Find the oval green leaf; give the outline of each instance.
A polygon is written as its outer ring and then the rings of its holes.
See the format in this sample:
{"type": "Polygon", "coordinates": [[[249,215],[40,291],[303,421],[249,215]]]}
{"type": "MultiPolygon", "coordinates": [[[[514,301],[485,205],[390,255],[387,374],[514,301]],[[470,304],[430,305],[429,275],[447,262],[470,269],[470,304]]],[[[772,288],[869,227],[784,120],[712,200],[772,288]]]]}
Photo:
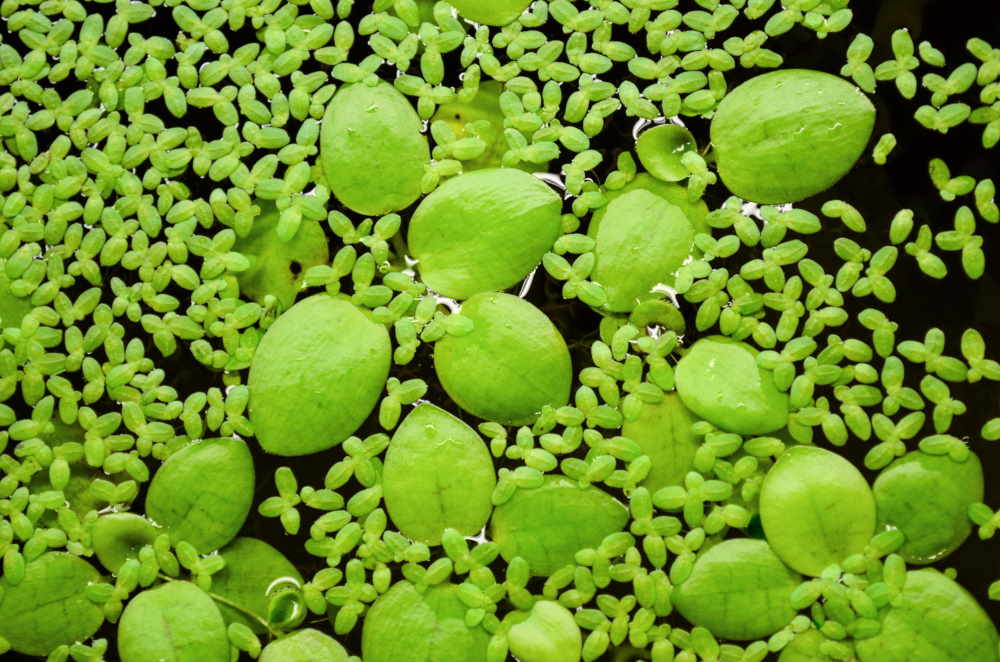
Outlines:
{"type": "Polygon", "coordinates": [[[444,296],[465,299],[477,293],[506,289],[527,276],[551,247],[561,232],[561,199],[549,186],[536,177],[518,169],[501,168],[474,171],[450,179],[421,201],[410,222],[407,239],[410,254],[417,260],[420,276],[430,289],[444,296]]]}
{"type": "MultiPolygon", "coordinates": [[[[637,190],[642,190],[652,193],[674,206],[680,208],[697,233],[712,231],[705,218],[709,209],[702,199],[693,201],[689,199],[686,187],[680,184],[665,182],[655,178],[648,173],[640,172],[626,185],[622,189],[602,191],[609,203],[622,196],[637,190]]],[[[608,204],[593,212],[587,231],[589,236],[596,238],[602,221],[608,208],[608,204]]]]}
{"type": "Polygon", "coordinates": [[[818,630],[811,629],[797,635],[781,652],[778,662],[831,662],[831,659],[820,651],[820,645],[827,640],[818,630]]]}
{"type": "Polygon", "coordinates": [[[241,295],[262,303],[266,295],[275,295],[284,310],[294,303],[297,294],[301,288],[304,272],[311,267],[329,264],[329,253],[326,235],[318,222],[303,219],[293,239],[282,242],[277,233],[279,213],[271,201],[256,201],[263,210],[254,221],[249,234],[238,239],[232,249],[242,254],[250,261],[250,268],[237,274],[241,295]]]}
{"type": "Polygon", "coordinates": [[[483,154],[474,159],[462,161],[463,173],[486,168],[496,168],[500,166],[503,154],[509,149],[504,136],[504,116],[499,104],[499,97],[504,88],[496,80],[481,81],[475,96],[469,102],[455,101],[439,105],[430,122],[443,121],[451,128],[457,139],[477,137],[484,141],[486,146],[483,154]]]}
{"type": "Polygon", "coordinates": [[[547,475],[542,486],[536,488],[518,489],[510,499],[495,509],[490,524],[490,538],[498,544],[502,557],[508,561],[519,556],[528,561],[531,573],[536,576],[546,576],[558,569],[574,562],[574,555],[581,549],[597,547],[606,536],[623,530],[628,521],[628,513],[624,506],[607,493],[592,485],[581,487],[577,482],[560,475],[547,475]]]}
{"type": "Polygon", "coordinates": [[[672,124],[665,124],[648,128],[640,134],[636,142],[636,152],[643,167],[654,177],[667,182],[676,182],[687,178],[690,174],[680,159],[686,151],[697,150],[697,145],[692,135],[686,128],[672,124]]]}
{"type": "Polygon", "coordinates": [[[389,516],[400,532],[412,539],[432,545],[439,545],[444,528],[452,528],[467,536],[476,535],[486,523],[492,510],[491,495],[496,483],[496,477],[490,453],[477,432],[456,417],[432,404],[426,403],[417,406],[395,431],[386,454],[382,480],[385,503],[389,516]]]}
{"type": "Polygon", "coordinates": [[[560,333],[544,313],[523,299],[503,293],[482,293],[471,298],[462,305],[461,314],[473,321],[473,329],[463,336],[449,335],[437,342],[434,348],[434,363],[437,376],[448,395],[464,410],[481,418],[511,425],[529,424],[536,419],[543,406],[548,405],[558,408],[568,402],[572,378],[572,367],[569,351],[560,333]]]}
{"type": "Polygon", "coordinates": [[[526,8],[531,4],[531,0],[490,0],[486,3],[482,0],[455,0],[449,3],[457,9],[462,17],[480,24],[495,26],[503,26],[517,19],[526,8]]]}
{"type": "Polygon", "coordinates": [[[998,633],[989,616],[971,595],[957,583],[932,568],[908,572],[903,588],[882,620],[881,632],[876,636],[855,642],[859,662],[998,662],[998,633]]]}
{"type": "Polygon", "coordinates": [[[603,286],[608,296],[607,309],[613,312],[629,312],[640,301],[650,297],[652,288],[659,284],[672,285],[677,270],[690,255],[693,247],[694,229],[682,210],[650,192],[639,189],[616,198],[608,206],[596,236],[595,254],[596,262],[591,278],[603,286]]]}
{"type": "Polygon", "coordinates": [[[160,467],[150,482],[145,502],[146,514],[169,532],[172,542],[186,540],[204,554],[220,548],[235,537],[248,516],[254,493],[254,472],[253,461],[247,446],[242,440],[231,438],[219,438],[193,443],[172,454],[160,467]]]}
{"type": "Polygon", "coordinates": [[[516,614],[514,625],[508,631],[508,642],[511,653],[522,662],[579,662],[582,648],[582,635],[572,613],[568,609],[557,602],[546,600],[537,600],[529,613],[516,614]]]}
{"type": "Polygon", "coordinates": [[[250,415],[258,441],[267,452],[285,456],[298,456],[325,450],[344,441],[358,429],[374,408],[388,376],[391,357],[390,339],[384,327],[375,323],[350,302],[320,293],[300,301],[282,315],[270,326],[256,349],[249,372],[250,415]]]}
{"type": "Polygon", "coordinates": [[[651,493],[663,487],[682,484],[685,477],[690,470],[699,444],[690,427],[697,421],[675,393],[667,393],[662,402],[657,404],[644,403],[638,419],[623,424],[622,435],[638,443],[643,453],[651,459],[652,466],[647,476],[641,484],[649,489],[651,493]]]}
{"type": "Polygon", "coordinates": [[[819,576],[825,568],[863,550],[875,532],[876,516],[874,496],[865,479],[849,461],[835,453],[813,446],[796,446],[785,451],[766,475],[761,488],[759,503],[761,520],[767,540],[775,552],[790,567],[806,575],[819,576]]]}
{"type": "Polygon", "coordinates": [[[710,130],[719,172],[723,183],[733,194],[750,201],[769,204],[795,202],[829,189],[848,172],[862,154],[872,132],[876,109],[860,89],[840,78],[823,72],[803,69],[783,69],[754,77],[729,92],[720,103],[712,120],[710,130]]]}
{"type": "Polygon", "coordinates": [[[323,120],[320,141],[320,159],[327,182],[337,199],[351,210],[364,215],[381,215],[407,207],[420,196],[422,176],[431,159],[427,139],[421,132],[421,120],[408,100],[389,83],[379,80],[372,86],[366,81],[341,87],[330,102],[323,120]]]}
{"type": "Polygon", "coordinates": [[[365,617],[362,635],[362,651],[364,662],[484,662],[490,635],[481,627],[468,628],[464,620],[468,607],[458,598],[458,587],[451,584],[436,585],[421,593],[408,581],[400,581],[375,602],[365,617]]]}
{"type": "Polygon", "coordinates": [[[261,621],[267,621],[270,601],[269,590],[284,580],[301,587],[304,579],[294,565],[279,551],[264,541],[248,537],[239,537],[221,550],[220,554],[226,563],[224,568],[212,576],[211,592],[240,608],[235,608],[224,603],[218,605],[226,623],[240,622],[262,635],[267,630],[261,621]],[[257,619],[249,617],[246,612],[253,614],[257,619]]]}
{"type": "Polygon", "coordinates": [[[349,656],[344,647],[331,637],[317,630],[306,628],[298,631],[268,644],[262,652],[258,662],[347,662],[349,656]]]}
{"type": "Polygon", "coordinates": [[[903,456],[884,469],[875,481],[873,487],[876,502],[879,527],[896,527],[906,535],[906,542],[897,552],[909,563],[924,564],[936,561],[948,555],[964,542],[972,530],[972,523],[968,516],[969,506],[984,500],[984,478],[981,464],[977,456],[970,452],[963,462],[957,462],[946,455],[935,456],[916,450],[903,456]]]}
{"type": "Polygon", "coordinates": [[[112,513],[101,516],[94,524],[92,531],[92,546],[99,561],[108,571],[115,573],[128,558],[138,558],[138,551],[146,544],[152,544],[159,533],[155,525],[143,517],[134,513],[112,513]]]}
{"type": "Polygon", "coordinates": [[[224,621],[214,601],[201,589],[187,581],[174,581],[139,593],[125,607],[118,625],[118,649],[121,662],[149,662],[153,660],[168,660],[172,662],[229,662],[229,644],[224,621]]]}
{"type": "Polygon", "coordinates": [[[790,595],[800,581],[800,577],[781,562],[765,541],[746,539],[732,539],[721,542],[702,553],[695,563],[690,576],[672,592],[672,602],[682,616],[692,623],[707,628],[717,637],[741,641],[766,637],[787,625],[796,615],[789,602],[790,595]]]}
{"type": "Polygon", "coordinates": [[[755,356],[757,352],[750,345],[720,336],[713,336],[698,340],[678,362],[675,373],[677,391],[684,404],[698,416],[725,430],[746,435],[760,435],[770,433],[785,427],[788,416],[788,395],[777,390],[770,371],[758,367],[755,356]]]}
{"type": "Polygon", "coordinates": [[[13,586],[5,579],[0,580],[0,638],[6,639],[14,651],[33,656],[46,656],[57,647],[88,639],[99,629],[104,620],[103,610],[85,597],[85,589],[90,584],[100,581],[100,575],[90,563],[65,552],[48,552],[25,565],[25,573],[21,582],[13,586]]]}

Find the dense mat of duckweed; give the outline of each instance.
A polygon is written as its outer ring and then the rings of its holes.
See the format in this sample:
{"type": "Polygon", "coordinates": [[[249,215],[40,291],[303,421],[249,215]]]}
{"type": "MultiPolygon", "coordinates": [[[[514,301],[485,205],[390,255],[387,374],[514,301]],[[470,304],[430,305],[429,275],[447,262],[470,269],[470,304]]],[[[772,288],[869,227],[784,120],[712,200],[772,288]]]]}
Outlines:
{"type": "Polygon", "coordinates": [[[990,472],[1000,431],[995,277],[987,265],[997,222],[995,146],[1000,140],[1000,37],[991,17],[930,2],[849,4],[849,0],[374,0],[168,0],[103,2],[2,0],[0,25],[0,656],[82,661],[520,662],[957,662],[998,660],[996,564],[987,542],[1000,526],[990,472]]]}

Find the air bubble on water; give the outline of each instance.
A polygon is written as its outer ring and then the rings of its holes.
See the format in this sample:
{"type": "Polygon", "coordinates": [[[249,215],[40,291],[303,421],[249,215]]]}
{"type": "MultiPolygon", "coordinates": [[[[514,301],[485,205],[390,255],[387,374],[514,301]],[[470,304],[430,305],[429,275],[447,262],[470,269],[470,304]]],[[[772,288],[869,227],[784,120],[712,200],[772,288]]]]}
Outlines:
{"type": "Polygon", "coordinates": [[[289,576],[285,576],[274,579],[265,591],[265,595],[270,596],[279,589],[283,590],[286,589],[301,590],[302,586],[300,582],[296,578],[289,576]]]}
{"type": "Polygon", "coordinates": [[[537,265],[528,275],[524,280],[518,293],[518,297],[524,299],[529,291],[533,282],[535,276],[538,270],[537,265]]]}
{"type": "Polygon", "coordinates": [[[566,192],[566,187],[562,178],[559,174],[546,172],[535,172],[534,176],[562,192],[566,192]]]}

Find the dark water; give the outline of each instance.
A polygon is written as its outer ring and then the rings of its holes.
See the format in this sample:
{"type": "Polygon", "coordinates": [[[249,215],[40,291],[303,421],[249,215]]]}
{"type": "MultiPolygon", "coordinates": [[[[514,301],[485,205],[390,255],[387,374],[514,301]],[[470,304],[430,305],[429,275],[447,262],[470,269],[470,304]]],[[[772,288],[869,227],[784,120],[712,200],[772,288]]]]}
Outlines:
{"type": "MultiPolygon", "coordinates": [[[[849,236],[872,250],[888,243],[888,222],[899,208],[913,208],[917,224],[928,223],[936,231],[949,228],[958,203],[943,203],[926,176],[927,161],[933,157],[944,158],[954,174],[1000,179],[996,148],[987,154],[980,145],[981,127],[966,124],[942,136],[921,128],[911,117],[922,101],[903,101],[891,85],[881,84],[876,99],[878,118],[873,139],[890,130],[900,140],[886,167],[876,166],[866,154],[856,168],[833,189],[798,205],[817,213],[823,201],[838,197],[856,206],[867,219],[869,230],[863,237],[842,230],[835,221],[827,222],[828,231],[808,238],[810,254],[832,274],[840,264],[831,247],[837,236],[849,236]]],[[[850,38],[859,30],[874,36],[877,46],[870,63],[891,57],[887,36],[897,27],[909,27],[915,43],[928,38],[948,59],[947,71],[971,58],[964,46],[968,37],[979,36],[995,44],[1000,40],[1000,6],[995,2],[897,0],[884,2],[854,0],[855,21],[848,33],[818,41],[809,32],[799,28],[766,44],[785,55],[785,67],[808,67],[838,73],[850,38]]],[[[911,257],[902,254],[890,275],[900,296],[894,306],[876,305],[899,324],[898,339],[921,339],[928,328],[941,327],[948,339],[946,354],[959,356],[958,341],[964,329],[973,325],[987,338],[988,356],[1000,357],[1000,287],[990,269],[979,282],[966,279],[956,255],[940,253],[948,265],[950,276],[939,283],[920,273],[911,257]]],[[[577,369],[589,362],[588,344],[596,337],[598,318],[587,306],[559,299],[559,287],[539,271],[528,297],[554,320],[573,350],[577,369]]],[[[982,382],[974,385],[950,385],[954,396],[967,404],[969,413],[957,419],[951,433],[966,437],[982,461],[988,477],[1000,462],[1000,446],[977,438],[982,422],[1000,414],[1000,390],[994,383],[982,382]]],[[[979,541],[974,537],[936,567],[957,569],[958,579],[1000,623],[1000,608],[986,599],[988,583],[1000,577],[997,541],[979,541]]],[[[326,470],[343,456],[335,450],[302,458],[275,458],[254,450],[258,481],[255,505],[276,492],[272,474],[278,466],[292,466],[301,485],[321,486],[326,470]]],[[[300,507],[304,520],[299,536],[285,536],[278,521],[261,517],[254,511],[240,535],[256,536],[280,548],[307,578],[325,566],[320,559],[307,555],[302,547],[313,513],[300,507]]],[[[168,373],[168,381],[182,396],[214,386],[223,388],[222,375],[205,370],[181,348],[172,358],[156,360],[168,373]]],[[[430,351],[424,346],[411,364],[393,372],[400,380],[420,376],[432,386],[427,398],[476,424],[452,405],[435,381],[430,351]]],[[[595,145],[606,154],[603,166],[611,167],[618,152],[631,146],[632,121],[619,112],[595,145]]],[[[177,122],[155,101],[146,110],[166,119],[168,126],[196,124],[210,141],[216,123],[209,111],[195,111],[177,122]]],[[[997,228],[979,222],[988,259],[1000,253],[997,228]]],[[[859,466],[870,445],[855,441],[838,450],[859,466]]],[[[703,120],[688,120],[687,124],[702,146],[708,143],[708,125],[703,120]]],[[[184,180],[196,194],[207,196],[213,185],[192,175],[184,180]]],[[[762,27],[762,23],[739,20],[727,34],[742,35],[762,27]]],[[[986,503],[1000,508],[1000,486],[987,479],[986,503]]],[[[360,654],[360,627],[342,641],[353,654],[360,654]]],[[[233,49],[255,37],[248,27],[229,37],[233,49]]],[[[728,194],[718,185],[706,194],[710,207],[717,206],[728,194]]],[[[855,325],[837,331],[840,335],[869,339],[869,332],[855,325]]],[[[754,73],[739,69],[726,75],[731,88],[754,73]]],[[[151,37],[159,31],[156,20],[132,28],[151,37]]],[[[373,417],[358,433],[359,437],[380,431],[373,417]]],[[[868,299],[846,304],[853,311],[878,303],[868,299]]],[[[619,66],[604,78],[628,78],[628,71],[619,66]]],[[[114,628],[108,625],[98,634],[114,641],[114,628]]],[[[135,275],[116,269],[111,272],[132,283],[135,275]]],[[[129,336],[142,338],[141,328],[129,324],[129,336]]],[[[910,386],[917,386],[918,369],[909,369],[910,386]]],[[[629,34],[618,28],[614,39],[629,40],[629,34]]],[[[961,98],[976,107],[972,89],[961,98]]],[[[87,11],[111,12],[113,8],[95,5],[87,11]]],[[[298,124],[294,120],[286,128],[293,137],[298,124]]],[[[59,92],[72,92],[70,83],[62,83],[59,92]]],[[[318,66],[311,62],[302,68],[305,73],[318,66]]],[[[692,321],[694,308],[683,309],[692,321]]],[[[7,39],[0,25],[0,42],[7,39]]]]}

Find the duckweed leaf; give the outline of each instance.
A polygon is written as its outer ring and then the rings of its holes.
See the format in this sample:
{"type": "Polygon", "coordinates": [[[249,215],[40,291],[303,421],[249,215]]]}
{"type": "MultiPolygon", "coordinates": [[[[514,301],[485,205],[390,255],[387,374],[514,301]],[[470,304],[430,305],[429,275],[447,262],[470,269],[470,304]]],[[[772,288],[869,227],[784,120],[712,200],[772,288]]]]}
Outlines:
{"type": "Polygon", "coordinates": [[[608,296],[607,309],[614,312],[629,312],[641,300],[650,297],[652,288],[659,284],[673,285],[675,272],[692,252],[694,238],[694,229],[681,209],[646,191],[637,190],[616,198],[608,206],[596,236],[595,254],[597,259],[591,278],[603,286],[608,296]]]}
{"type": "Polygon", "coordinates": [[[388,447],[383,474],[383,493],[388,514],[401,533],[417,541],[434,545],[439,544],[444,528],[453,528],[465,535],[476,535],[486,523],[492,508],[491,495],[496,483],[496,477],[489,451],[476,431],[454,416],[427,402],[418,406],[409,414],[396,431],[388,447]]]}
{"type": "Polygon", "coordinates": [[[377,80],[373,86],[365,82],[351,84],[339,89],[328,106],[322,124],[320,143],[320,159],[327,182],[338,200],[353,211],[368,215],[381,215],[407,207],[419,197],[421,180],[430,161],[430,153],[426,137],[421,132],[421,120],[408,100],[389,83],[377,80]]]}
{"type": "Polygon", "coordinates": [[[641,484],[653,492],[670,485],[680,485],[691,468],[699,444],[691,429],[696,420],[675,393],[668,393],[660,404],[644,404],[637,420],[626,421],[622,429],[622,434],[636,442],[653,463],[647,476],[641,484]]]}
{"type": "Polygon", "coordinates": [[[511,653],[523,662],[579,662],[582,648],[582,637],[580,629],[569,610],[557,602],[546,600],[538,600],[532,607],[529,613],[520,613],[513,618],[515,624],[508,631],[508,642],[511,653]]]}
{"type": "Polygon", "coordinates": [[[675,373],[678,394],[683,402],[692,412],[719,427],[728,431],[750,435],[768,434],[784,427],[788,417],[788,396],[777,389],[771,371],[759,367],[755,359],[756,351],[749,345],[721,336],[714,336],[698,340],[677,364],[675,373]]]}
{"type": "Polygon", "coordinates": [[[342,442],[355,432],[375,407],[388,375],[391,356],[390,342],[386,329],[372,321],[350,302],[321,293],[299,302],[283,314],[268,328],[255,353],[249,373],[250,415],[258,441],[267,452],[288,456],[304,455],[324,450],[342,442]]]}
{"type": "Polygon", "coordinates": [[[874,533],[876,520],[875,499],[865,479],[851,463],[836,453],[812,446],[795,446],[784,452],[766,475],[760,493],[760,514],[767,541],[782,560],[792,568],[806,575],[819,576],[825,568],[863,550],[874,533]]]}
{"type": "Polygon", "coordinates": [[[999,659],[997,651],[998,634],[988,615],[970,594],[957,583],[932,568],[908,572],[900,595],[896,597],[882,621],[881,632],[876,636],[856,642],[856,650],[860,662],[965,662],[971,660],[994,662],[999,659]]]}
{"type": "Polygon", "coordinates": [[[86,597],[85,590],[89,584],[100,581],[99,573],[89,562],[70,554],[51,551],[26,564],[23,579],[15,586],[6,579],[0,580],[0,636],[8,641],[14,651],[33,656],[46,656],[59,646],[87,639],[95,633],[104,621],[103,610],[86,597]]]}
{"type": "Polygon", "coordinates": [[[540,488],[518,489],[508,501],[495,509],[490,525],[490,536],[499,546],[502,557],[509,561],[518,556],[527,560],[532,575],[546,576],[565,565],[573,563],[575,553],[581,549],[597,547],[606,535],[623,530],[628,520],[628,513],[624,506],[605,492],[594,486],[581,487],[578,483],[560,475],[548,475],[540,488]]]}
{"type": "Polygon", "coordinates": [[[118,625],[118,650],[122,662],[148,662],[152,660],[170,660],[174,662],[229,662],[229,644],[223,619],[213,600],[196,585],[183,581],[174,581],[139,593],[125,607],[118,625]]]}
{"type": "Polygon", "coordinates": [[[259,658],[260,662],[348,662],[348,653],[337,641],[325,634],[315,629],[302,629],[270,643],[263,650],[259,658]]]}
{"type": "Polygon", "coordinates": [[[756,76],[732,90],[720,103],[711,124],[711,136],[722,181],[731,192],[745,199],[760,203],[782,203],[798,201],[828,189],[847,173],[862,154],[872,132],[876,110],[867,97],[857,88],[840,78],[823,72],[800,69],[786,69],[756,76]]]}
{"type": "Polygon", "coordinates": [[[692,623],[708,628],[715,636],[737,640],[749,640],[770,635],[789,623],[796,614],[789,604],[789,597],[799,582],[799,576],[782,563],[765,541],[746,539],[731,539],[718,544],[704,552],[696,561],[689,577],[672,593],[672,600],[679,613],[692,623]]]}
{"type": "Polygon", "coordinates": [[[409,582],[403,581],[397,583],[374,604],[366,615],[362,636],[362,652],[365,662],[435,662],[446,660],[450,662],[485,662],[486,650],[490,635],[480,627],[468,628],[465,623],[466,606],[458,596],[458,587],[452,584],[443,584],[432,587],[421,593],[409,582]]]}
{"type": "MultiPolygon", "coordinates": [[[[293,564],[279,551],[264,541],[248,537],[239,537],[221,550],[220,554],[226,563],[224,568],[212,576],[211,592],[253,614],[263,621],[267,621],[269,608],[274,588],[283,583],[301,587],[303,582],[302,576],[293,564]]],[[[262,623],[249,617],[244,613],[224,603],[219,603],[220,612],[227,623],[240,622],[260,634],[266,631],[262,623]]]]}
{"type": "Polygon", "coordinates": [[[906,537],[906,542],[897,552],[909,563],[929,563],[945,557],[958,547],[971,534],[972,524],[967,515],[970,505],[984,501],[984,479],[981,463],[975,454],[970,452],[963,462],[956,462],[947,455],[932,455],[919,451],[913,451],[896,460],[882,471],[873,484],[879,527],[897,527],[906,537]]]}
{"type": "Polygon", "coordinates": [[[509,168],[500,168],[470,172],[449,180],[421,201],[410,222],[407,241],[411,255],[417,259],[420,276],[430,289],[445,296],[465,299],[477,293],[506,289],[521,280],[536,266],[558,237],[561,229],[559,196],[541,180],[523,171],[509,168]]]}
{"type": "Polygon", "coordinates": [[[473,322],[473,330],[462,336],[449,335],[435,343],[434,362],[437,375],[446,392],[462,409],[481,418],[506,424],[517,425],[533,422],[546,404],[556,408],[568,403],[572,374],[570,355],[562,336],[544,313],[523,299],[503,293],[482,293],[471,298],[462,305],[461,314],[473,322]]]}
{"type": "Polygon", "coordinates": [[[242,440],[231,438],[220,438],[193,443],[170,456],[151,479],[145,502],[146,514],[169,532],[173,542],[188,541],[202,553],[208,553],[221,547],[234,538],[248,516],[253,497],[255,480],[253,462],[248,448],[242,440]]]}
{"type": "Polygon", "coordinates": [[[92,545],[97,558],[108,571],[115,573],[128,558],[137,558],[139,550],[146,544],[152,544],[159,533],[154,524],[141,516],[133,513],[110,513],[100,517],[94,524],[92,531],[92,545]]]}

